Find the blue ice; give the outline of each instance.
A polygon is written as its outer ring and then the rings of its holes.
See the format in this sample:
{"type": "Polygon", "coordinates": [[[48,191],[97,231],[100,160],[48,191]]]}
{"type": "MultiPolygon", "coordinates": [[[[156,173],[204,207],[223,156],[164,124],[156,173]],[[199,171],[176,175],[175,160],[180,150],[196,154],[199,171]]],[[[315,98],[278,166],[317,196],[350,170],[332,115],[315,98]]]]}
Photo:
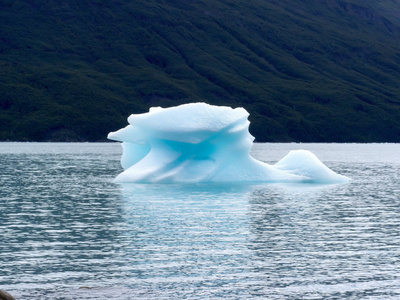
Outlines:
{"type": "Polygon", "coordinates": [[[223,106],[214,106],[204,103],[191,103],[169,108],[153,107],[148,113],[131,115],[128,119],[129,125],[115,132],[110,132],[107,138],[122,142],[123,152],[121,164],[125,170],[115,178],[115,182],[165,183],[184,182],[279,182],[286,183],[301,182],[326,184],[348,182],[350,178],[336,173],[327,167],[310,151],[302,150],[291,151],[282,159],[274,165],[270,165],[253,158],[250,154],[254,139],[249,132],[248,112],[243,108],[234,108],[223,106]]]}

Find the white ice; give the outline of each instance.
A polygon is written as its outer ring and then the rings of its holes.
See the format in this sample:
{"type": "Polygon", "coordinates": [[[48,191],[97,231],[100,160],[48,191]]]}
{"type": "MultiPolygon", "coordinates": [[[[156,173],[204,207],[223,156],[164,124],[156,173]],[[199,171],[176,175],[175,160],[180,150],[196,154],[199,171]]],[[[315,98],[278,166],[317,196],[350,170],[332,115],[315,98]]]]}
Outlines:
{"type": "Polygon", "coordinates": [[[131,115],[128,119],[129,125],[115,132],[110,132],[107,138],[122,142],[123,152],[121,164],[125,171],[118,175],[114,182],[168,183],[175,182],[296,182],[321,183],[342,183],[350,180],[346,177],[338,174],[327,167],[311,152],[304,150],[292,151],[275,165],[270,165],[254,159],[250,154],[254,138],[249,132],[248,112],[242,108],[233,108],[222,106],[214,106],[203,103],[192,103],[168,108],[151,108],[148,113],[131,115]]]}

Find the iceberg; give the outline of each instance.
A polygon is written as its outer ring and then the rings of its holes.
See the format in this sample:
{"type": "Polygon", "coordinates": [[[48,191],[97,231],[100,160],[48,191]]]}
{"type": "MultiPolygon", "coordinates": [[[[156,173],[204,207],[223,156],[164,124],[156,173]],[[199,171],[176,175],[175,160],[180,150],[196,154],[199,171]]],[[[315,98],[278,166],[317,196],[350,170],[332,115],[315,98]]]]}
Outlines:
{"type": "Polygon", "coordinates": [[[348,182],[349,178],[336,173],[327,167],[311,152],[304,150],[292,151],[273,166],[254,159],[250,154],[254,139],[249,132],[248,112],[243,108],[234,108],[223,106],[215,106],[204,103],[191,103],[169,108],[152,107],[148,113],[138,114],[132,114],[128,119],[129,125],[115,132],[109,133],[108,139],[122,142],[123,152],[121,162],[124,171],[116,177],[115,182],[121,183],[128,182],[148,183],[221,182],[280,182],[285,183],[296,182],[319,183],[339,183],[348,182]]]}

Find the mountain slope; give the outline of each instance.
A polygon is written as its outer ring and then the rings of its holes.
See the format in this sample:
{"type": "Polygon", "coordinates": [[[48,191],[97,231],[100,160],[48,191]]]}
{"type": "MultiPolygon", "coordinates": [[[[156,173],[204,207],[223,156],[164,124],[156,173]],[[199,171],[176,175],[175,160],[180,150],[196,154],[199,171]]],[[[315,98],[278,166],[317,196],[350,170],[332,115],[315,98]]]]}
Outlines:
{"type": "Polygon", "coordinates": [[[102,140],[108,132],[124,126],[128,114],[144,112],[151,106],[169,106],[188,102],[203,101],[213,104],[245,107],[251,114],[251,131],[258,141],[400,142],[400,1],[396,0],[336,0],[274,1],[250,0],[246,2],[236,0],[142,1],[118,0],[114,1],[92,0],[5,1],[0,0],[0,140],[102,140]]]}

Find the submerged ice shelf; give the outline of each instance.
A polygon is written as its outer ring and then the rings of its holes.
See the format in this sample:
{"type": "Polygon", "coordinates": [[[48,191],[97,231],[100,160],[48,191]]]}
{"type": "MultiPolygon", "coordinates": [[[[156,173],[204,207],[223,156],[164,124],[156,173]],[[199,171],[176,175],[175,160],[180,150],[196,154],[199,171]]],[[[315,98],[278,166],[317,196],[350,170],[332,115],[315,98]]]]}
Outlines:
{"type": "Polygon", "coordinates": [[[270,165],[254,159],[250,154],[254,138],[249,132],[248,112],[243,108],[233,108],[222,106],[214,106],[203,103],[192,103],[168,108],[151,108],[148,113],[131,115],[128,119],[129,125],[115,132],[110,132],[107,138],[122,142],[123,152],[121,164],[125,171],[118,175],[114,182],[140,182],[144,183],[163,182],[234,182],[242,181],[257,182],[297,182],[320,183],[342,183],[350,180],[346,177],[336,173],[327,167],[311,152],[304,150],[291,151],[275,165],[270,165]]]}

